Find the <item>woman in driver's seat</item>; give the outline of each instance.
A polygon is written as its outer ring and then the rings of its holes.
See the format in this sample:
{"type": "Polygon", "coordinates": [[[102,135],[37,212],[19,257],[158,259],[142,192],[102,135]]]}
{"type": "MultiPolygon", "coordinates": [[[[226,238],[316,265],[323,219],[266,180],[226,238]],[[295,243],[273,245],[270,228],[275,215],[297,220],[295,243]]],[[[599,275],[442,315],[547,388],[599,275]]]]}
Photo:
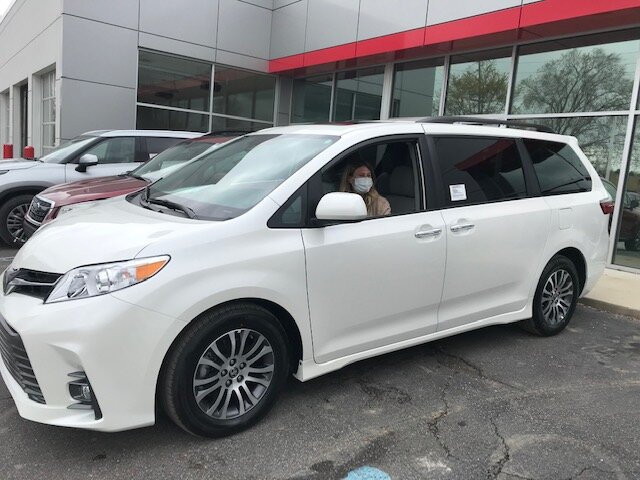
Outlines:
{"type": "Polygon", "coordinates": [[[367,209],[367,215],[371,217],[386,216],[391,214],[391,208],[389,202],[382,196],[377,191],[374,186],[375,180],[375,175],[372,169],[366,161],[356,161],[347,165],[342,175],[340,186],[340,192],[356,193],[360,194],[364,199],[367,209]]]}

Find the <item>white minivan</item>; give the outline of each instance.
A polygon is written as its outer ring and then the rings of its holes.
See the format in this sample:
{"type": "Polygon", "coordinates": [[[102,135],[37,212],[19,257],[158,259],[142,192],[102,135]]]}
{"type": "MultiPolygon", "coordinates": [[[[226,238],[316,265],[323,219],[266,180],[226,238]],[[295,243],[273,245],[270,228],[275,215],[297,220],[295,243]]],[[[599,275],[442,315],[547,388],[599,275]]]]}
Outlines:
{"type": "Polygon", "coordinates": [[[268,413],[290,373],[303,382],[359,360],[485,326],[518,322],[539,335],[555,335],[567,326],[579,297],[591,289],[605,267],[611,199],[575,139],[536,129],[514,129],[512,122],[446,119],[278,127],[243,136],[195,160],[140,192],[84,206],[43,227],[27,242],[4,273],[0,304],[0,371],[22,417],[49,424],[114,432],[154,424],[158,405],[183,429],[201,436],[223,436],[246,428],[268,413]]]}

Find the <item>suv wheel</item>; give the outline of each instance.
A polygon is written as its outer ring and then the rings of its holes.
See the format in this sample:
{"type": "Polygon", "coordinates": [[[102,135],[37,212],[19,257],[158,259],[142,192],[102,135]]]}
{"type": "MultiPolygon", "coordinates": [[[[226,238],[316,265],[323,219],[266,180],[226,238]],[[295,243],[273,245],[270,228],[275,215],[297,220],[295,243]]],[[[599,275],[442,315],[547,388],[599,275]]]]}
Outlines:
{"type": "Polygon", "coordinates": [[[274,404],[289,374],[289,359],[285,333],[274,315],[260,306],[249,304],[241,304],[223,307],[205,314],[195,321],[179,339],[169,354],[161,375],[160,393],[166,412],[176,424],[191,434],[210,437],[226,436],[247,428],[262,418],[274,404]]]}
{"type": "Polygon", "coordinates": [[[0,237],[7,245],[23,244],[27,239],[24,233],[23,221],[34,195],[24,194],[18,195],[7,200],[0,208],[0,237]]]}
{"type": "Polygon", "coordinates": [[[529,332],[542,336],[549,336],[557,334],[567,326],[575,310],[580,288],[579,278],[574,264],[566,257],[559,255],[552,258],[545,268],[539,281],[534,298],[533,309],[533,317],[522,322],[522,326],[529,332]]]}
{"type": "Polygon", "coordinates": [[[629,251],[640,251],[640,229],[636,234],[635,238],[628,240],[625,241],[625,249],[629,251]]]}

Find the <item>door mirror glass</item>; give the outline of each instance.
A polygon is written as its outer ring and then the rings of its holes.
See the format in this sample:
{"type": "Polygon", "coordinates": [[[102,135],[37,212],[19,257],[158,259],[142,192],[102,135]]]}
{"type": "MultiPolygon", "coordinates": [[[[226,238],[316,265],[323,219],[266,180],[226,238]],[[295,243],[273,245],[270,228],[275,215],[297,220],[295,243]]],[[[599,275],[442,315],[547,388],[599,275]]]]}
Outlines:
{"type": "Polygon", "coordinates": [[[316,218],[319,220],[342,221],[352,221],[365,219],[367,216],[367,209],[364,201],[361,195],[352,193],[340,192],[333,192],[327,194],[322,197],[316,209],[316,218]]]}

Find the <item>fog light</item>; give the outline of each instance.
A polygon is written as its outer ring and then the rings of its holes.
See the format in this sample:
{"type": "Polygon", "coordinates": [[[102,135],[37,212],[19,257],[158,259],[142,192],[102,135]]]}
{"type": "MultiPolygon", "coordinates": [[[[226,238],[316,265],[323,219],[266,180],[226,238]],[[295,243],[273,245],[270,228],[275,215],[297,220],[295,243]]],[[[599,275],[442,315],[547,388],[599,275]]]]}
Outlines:
{"type": "Polygon", "coordinates": [[[78,402],[68,406],[69,409],[94,410],[95,418],[98,419],[103,418],[96,398],[95,397],[93,390],[85,372],[81,371],[69,373],[68,376],[75,379],[68,383],[69,395],[78,402]]]}

